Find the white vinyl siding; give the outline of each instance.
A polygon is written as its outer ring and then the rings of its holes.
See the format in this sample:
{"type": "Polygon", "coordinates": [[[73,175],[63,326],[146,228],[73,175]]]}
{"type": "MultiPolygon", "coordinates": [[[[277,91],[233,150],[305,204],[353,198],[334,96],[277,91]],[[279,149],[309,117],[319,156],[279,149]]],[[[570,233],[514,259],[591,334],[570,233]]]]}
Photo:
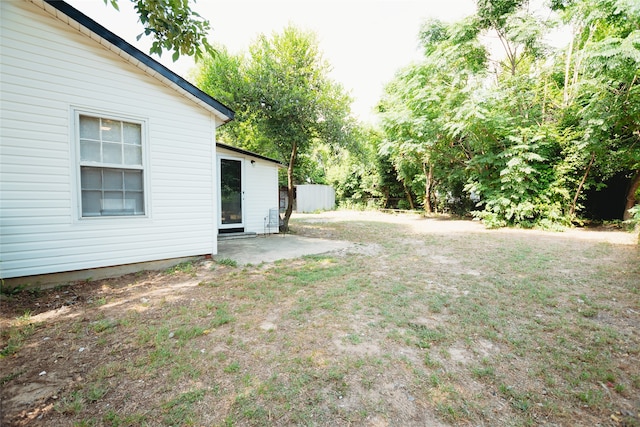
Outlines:
{"type": "MultiPolygon", "coordinates": [[[[120,57],[85,35],[26,1],[0,1],[1,36],[0,123],[0,277],[8,278],[215,253],[217,249],[217,191],[215,187],[215,127],[221,123],[212,113],[120,57]],[[144,215],[83,219],[79,132],[75,117],[80,114],[142,124],[142,169],[130,164],[108,165],[113,169],[121,171],[124,190],[119,184],[101,189],[121,193],[128,190],[123,171],[141,170],[143,174],[144,215]]],[[[105,166],[86,163],[85,177],[95,168],[105,166]]]]}

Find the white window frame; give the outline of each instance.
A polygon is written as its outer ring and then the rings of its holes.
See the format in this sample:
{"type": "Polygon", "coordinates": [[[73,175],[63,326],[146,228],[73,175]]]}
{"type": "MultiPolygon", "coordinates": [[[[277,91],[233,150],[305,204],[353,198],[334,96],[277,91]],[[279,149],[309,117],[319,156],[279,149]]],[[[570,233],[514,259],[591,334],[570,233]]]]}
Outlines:
{"type": "Polygon", "coordinates": [[[150,187],[149,182],[150,177],[148,157],[148,120],[143,118],[91,109],[77,108],[72,108],[73,138],[74,162],[75,190],[73,199],[77,207],[76,212],[76,218],[81,221],[100,221],[138,219],[149,218],[151,213],[149,191],[150,187]],[[109,215],[84,216],[82,202],[82,167],[89,167],[103,169],[142,171],[142,185],[144,214],[133,214],[129,215],[121,213],[109,215]],[[92,161],[81,160],[80,131],[80,116],[85,116],[122,122],[132,123],[140,125],[141,135],[141,165],[134,165],[114,164],[92,161]]]}

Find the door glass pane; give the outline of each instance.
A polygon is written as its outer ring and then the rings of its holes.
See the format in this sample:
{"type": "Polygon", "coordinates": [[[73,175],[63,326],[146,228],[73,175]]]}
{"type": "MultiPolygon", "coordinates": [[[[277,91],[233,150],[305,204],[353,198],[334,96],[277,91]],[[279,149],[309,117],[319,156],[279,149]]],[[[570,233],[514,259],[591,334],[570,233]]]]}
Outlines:
{"type": "Polygon", "coordinates": [[[220,159],[221,189],[221,224],[242,224],[242,194],[241,171],[241,161],[226,159],[220,159]]]}

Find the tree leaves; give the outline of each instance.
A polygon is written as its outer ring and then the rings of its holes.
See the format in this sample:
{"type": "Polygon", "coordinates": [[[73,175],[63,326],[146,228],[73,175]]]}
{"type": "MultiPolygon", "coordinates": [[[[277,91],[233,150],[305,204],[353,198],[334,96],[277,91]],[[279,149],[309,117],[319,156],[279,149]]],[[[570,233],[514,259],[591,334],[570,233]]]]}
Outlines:
{"type": "MultiPolygon", "coordinates": [[[[138,41],[142,36],[151,36],[153,40],[149,53],[161,56],[164,51],[172,52],[172,58],[175,62],[182,55],[193,56],[198,60],[202,59],[205,53],[214,55],[215,51],[206,38],[211,28],[209,22],[191,9],[188,0],[131,0],[144,28],[143,32],[137,36],[138,41]]],[[[109,4],[119,11],[118,0],[104,0],[105,4],[109,4]]]]}
{"type": "Polygon", "coordinates": [[[462,186],[451,185],[451,175],[464,180],[464,192],[455,195],[479,200],[475,215],[491,226],[518,225],[523,226],[568,224],[584,199],[583,189],[604,186],[605,179],[621,172],[634,177],[640,166],[640,7],[625,0],[578,0],[555,2],[554,6],[575,29],[575,39],[566,56],[560,51],[546,59],[549,51],[541,41],[547,24],[524,9],[525,3],[517,0],[479,1],[478,15],[453,26],[430,20],[422,27],[420,36],[425,52],[424,61],[401,71],[387,87],[382,103],[381,121],[386,137],[385,152],[389,154],[401,179],[413,182],[406,171],[425,161],[433,165],[436,194],[449,194],[462,186]],[[477,38],[483,31],[493,30],[503,44],[506,57],[502,66],[496,68],[485,60],[477,38]],[[487,77],[492,70],[496,75],[492,82],[487,77]]]}

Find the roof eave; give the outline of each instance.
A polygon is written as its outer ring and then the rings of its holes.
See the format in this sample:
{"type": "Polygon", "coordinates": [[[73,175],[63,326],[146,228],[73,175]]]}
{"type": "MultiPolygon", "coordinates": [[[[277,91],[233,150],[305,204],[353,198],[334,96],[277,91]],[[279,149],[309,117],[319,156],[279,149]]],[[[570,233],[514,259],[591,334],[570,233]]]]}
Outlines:
{"type": "Polygon", "coordinates": [[[279,167],[285,168],[287,166],[280,161],[275,159],[270,158],[256,153],[223,143],[216,142],[216,146],[220,148],[235,152],[236,153],[245,155],[253,157],[274,163],[279,167]]]}
{"type": "Polygon", "coordinates": [[[45,10],[98,42],[121,57],[185,96],[212,113],[220,119],[223,124],[233,120],[235,114],[233,110],[213,98],[168,68],[141,51],[95,21],[62,0],[31,0],[34,4],[39,5],[45,10]],[[73,23],[78,24],[77,28],[73,23]],[[83,31],[83,27],[88,33],[83,31]]]}

